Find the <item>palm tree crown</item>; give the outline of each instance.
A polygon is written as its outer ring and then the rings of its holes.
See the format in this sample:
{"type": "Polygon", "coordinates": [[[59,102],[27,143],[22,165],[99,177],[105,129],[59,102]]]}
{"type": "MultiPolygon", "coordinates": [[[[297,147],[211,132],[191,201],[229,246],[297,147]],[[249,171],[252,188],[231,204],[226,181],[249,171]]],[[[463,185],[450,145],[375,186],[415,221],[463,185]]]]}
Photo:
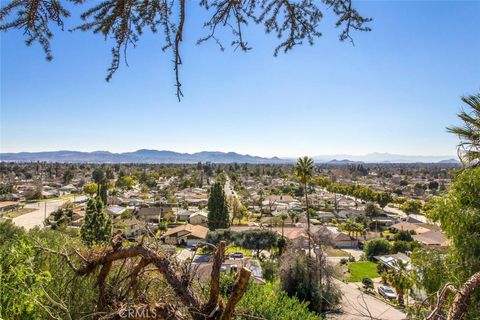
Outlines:
{"type": "Polygon", "coordinates": [[[301,183],[305,184],[309,182],[312,178],[314,169],[314,161],[310,158],[306,156],[302,157],[304,158],[299,158],[294,167],[294,173],[301,183]]]}
{"type": "Polygon", "coordinates": [[[447,131],[455,134],[459,136],[460,142],[458,145],[458,150],[459,156],[463,163],[467,165],[478,165],[480,162],[480,93],[466,97],[462,97],[462,101],[472,109],[471,111],[463,111],[458,114],[458,117],[464,122],[463,126],[448,127],[447,131]]]}

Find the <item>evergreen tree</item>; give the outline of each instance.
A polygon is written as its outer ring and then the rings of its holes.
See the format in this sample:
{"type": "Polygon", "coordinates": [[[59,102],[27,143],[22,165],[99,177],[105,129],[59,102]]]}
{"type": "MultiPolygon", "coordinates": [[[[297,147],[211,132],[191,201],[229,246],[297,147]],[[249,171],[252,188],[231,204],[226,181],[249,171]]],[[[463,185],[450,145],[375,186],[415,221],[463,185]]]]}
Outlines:
{"type": "Polygon", "coordinates": [[[208,217],[208,226],[210,230],[221,229],[229,227],[229,219],[228,208],[226,199],[223,188],[221,184],[217,182],[211,187],[208,203],[208,211],[209,209],[208,217]]]}
{"type": "Polygon", "coordinates": [[[84,243],[90,246],[96,243],[103,243],[109,240],[111,235],[111,220],[109,216],[103,210],[103,204],[102,199],[99,198],[95,199],[90,199],[87,204],[85,219],[84,223],[81,228],[81,237],[84,243]]]}
{"type": "Polygon", "coordinates": [[[107,191],[108,189],[106,181],[105,183],[102,183],[99,187],[99,193],[98,198],[99,196],[102,202],[102,203],[107,204],[107,191]]]}

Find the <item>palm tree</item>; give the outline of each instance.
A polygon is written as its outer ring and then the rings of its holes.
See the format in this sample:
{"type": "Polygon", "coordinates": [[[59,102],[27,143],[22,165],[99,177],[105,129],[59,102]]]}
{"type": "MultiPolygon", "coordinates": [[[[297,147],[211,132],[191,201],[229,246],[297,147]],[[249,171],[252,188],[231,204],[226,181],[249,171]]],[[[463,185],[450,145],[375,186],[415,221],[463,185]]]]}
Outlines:
{"type": "Polygon", "coordinates": [[[401,260],[397,260],[395,264],[396,264],[397,269],[391,269],[387,271],[386,278],[387,282],[394,288],[397,293],[397,298],[398,302],[402,307],[404,304],[404,295],[407,291],[411,289],[412,285],[412,281],[410,279],[407,274],[408,270],[407,269],[407,263],[405,263],[401,260]]]}
{"type": "Polygon", "coordinates": [[[294,224],[296,219],[298,215],[298,213],[294,210],[290,210],[289,209],[288,214],[291,220],[292,225],[294,224]]]}
{"type": "Polygon", "coordinates": [[[311,246],[310,223],[310,217],[308,209],[308,191],[307,186],[309,181],[310,182],[313,176],[314,170],[314,162],[310,157],[304,156],[303,158],[299,158],[294,167],[294,173],[300,183],[302,183],[304,187],[307,218],[307,229],[309,241],[309,257],[311,254],[311,246]]]}
{"type": "Polygon", "coordinates": [[[465,97],[461,97],[462,101],[472,109],[470,112],[466,111],[462,111],[457,116],[464,122],[463,126],[448,127],[446,131],[458,135],[460,139],[460,143],[458,145],[458,153],[462,162],[467,165],[480,165],[480,93],[477,94],[465,97]]]}

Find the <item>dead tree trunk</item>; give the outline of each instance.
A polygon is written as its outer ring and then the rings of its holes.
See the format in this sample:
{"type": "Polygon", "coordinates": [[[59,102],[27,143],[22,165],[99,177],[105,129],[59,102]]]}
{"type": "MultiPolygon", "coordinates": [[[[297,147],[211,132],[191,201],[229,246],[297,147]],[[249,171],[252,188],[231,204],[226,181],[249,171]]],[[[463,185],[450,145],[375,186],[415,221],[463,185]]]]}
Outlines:
{"type": "MultiPolygon", "coordinates": [[[[120,309],[128,305],[128,301],[108,301],[105,292],[106,281],[115,261],[129,259],[140,260],[132,269],[128,276],[131,280],[128,284],[127,288],[135,290],[140,272],[149,265],[154,265],[163,276],[178,298],[188,309],[191,317],[196,320],[213,319],[231,320],[233,315],[236,305],[246,291],[251,274],[250,270],[243,268],[239,271],[232,293],[225,304],[220,297],[220,269],[224,258],[225,248],[225,242],[221,241],[215,249],[212,266],[209,300],[204,304],[193,290],[189,282],[182,281],[183,277],[174,266],[168,255],[162,252],[153,249],[142,243],[137,245],[125,247],[119,246],[113,246],[109,249],[98,252],[93,251],[86,255],[81,255],[77,250],[73,250],[83,263],[80,267],[75,266],[69,255],[48,249],[42,249],[50,253],[58,254],[64,257],[70,267],[80,276],[88,276],[99,268],[100,272],[97,277],[97,283],[99,287],[99,295],[97,301],[97,312],[101,312],[107,309],[114,310],[107,319],[116,319],[120,314],[120,309]]],[[[175,306],[171,304],[153,302],[149,304],[136,305],[128,308],[150,308],[158,314],[158,319],[172,318],[177,319],[183,318],[175,306]]]]}

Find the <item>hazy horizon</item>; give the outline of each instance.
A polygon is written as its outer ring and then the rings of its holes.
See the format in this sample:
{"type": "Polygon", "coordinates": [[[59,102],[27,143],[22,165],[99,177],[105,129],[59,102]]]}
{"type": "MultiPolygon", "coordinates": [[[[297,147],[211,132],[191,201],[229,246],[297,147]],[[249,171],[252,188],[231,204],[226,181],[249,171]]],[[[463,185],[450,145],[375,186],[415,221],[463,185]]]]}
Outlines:
{"type": "MultiPolygon", "coordinates": [[[[185,151],[161,149],[138,148],[134,150],[128,150],[115,152],[108,150],[92,150],[88,151],[71,149],[55,150],[26,151],[14,152],[6,152],[0,151],[0,154],[38,153],[72,152],[92,153],[99,152],[108,152],[114,154],[132,153],[144,150],[164,152],[172,152],[182,154],[194,154],[204,152],[209,152],[213,153],[217,152],[226,153],[235,153],[243,156],[245,155],[257,157],[270,158],[276,157],[282,159],[295,159],[305,155],[276,155],[278,154],[267,155],[238,152],[234,150],[205,150],[185,151]]],[[[458,160],[458,156],[454,155],[448,155],[444,154],[440,155],[430,154],[399,154],[387,152],[370,152],[372,153],[356,154],[343,153],[339,154],[325,154],[315,153],[305,154],[316,159],[331,159],[342,160],[347,159],[350,157],[353,159],[365,157],[366,158],[374,156],[381,158],[395,157],[414,158],[432,158],[453,159],[458,160]]]]}

